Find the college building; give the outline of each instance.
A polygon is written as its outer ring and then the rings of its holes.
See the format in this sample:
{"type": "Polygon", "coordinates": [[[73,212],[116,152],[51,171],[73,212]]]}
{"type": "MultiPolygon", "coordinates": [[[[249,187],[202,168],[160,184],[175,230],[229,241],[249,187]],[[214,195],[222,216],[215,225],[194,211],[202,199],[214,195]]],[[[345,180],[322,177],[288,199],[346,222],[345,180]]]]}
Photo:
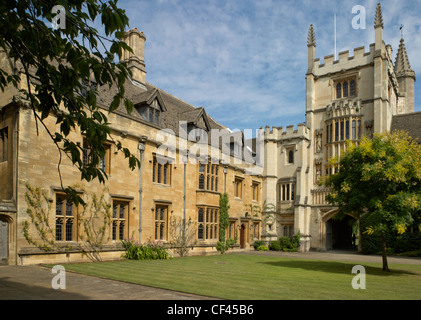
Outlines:
{"type": "MultiPolygon", "coordinates": [[[[37,130],[33,112],[28,102],[19,95],[18,89],[25,88],[26,78],[22,72],[19,88],[7,87],[1,97],[0,120],[0,224],[0,258],[4,263],[21,265],[45,262],[76,261],[87,261],[93,244],[101,244],[102,259],[119,258],[124,252],[121,240],[143,243],[170,243],[177,228],[175,222],[185,218],[194,228],[194,254],[214,253],[219,235],[219,202],[221,193],[227,193],[229,200],[229,222],[227,237],[237,240],[234,249],[250,248],[253,241],[261,238],[262,174],[257,171],[252,150],[246,146],[242,132],[232,132],[210,117],[204,108],[194,107],[147,82],[144,58],[145,35],[135,28],[127,32],[125,40],[133,49],[133,53],[124,52],[124,58],[132,72],[132,77],[125,85],[125,94],[134,102],[134,110],[129,115],[123,105],[108,115],[111,133],[105,147],[106,153],[99,165],[108,178],[105,183],[80,181],[80,173],[64,155],[60,163],[61,181],[57,168],[61,155],[43,127],[37,130]],[[131,171],[123,153],[116,150],[116,140],[140,159],[140,168],[131,171]],[[84,207],[71,203],[63,192],[62,185],[74,187],[88,206],[84,207]],[[87,237],[87,231],[97,231],[105,226],[105,233],[87,237]],[[88,220],[96,220],[96,229],[86,225],[88,220]],[[109,215],[109,221],[105,224],[101,221],[103,215],[109,215]],[[54,243],[48,243],[40,234],[54,243]]],[[[98,88],[99,105],[107,112],[114,93],[106,86],[98,88]]],[[[70,136],[83,150],[83,164],[89,164],[89,147],[77,128],[70,136]]],[[[2,53],[2,68],[19,70],[19,66],[2,53]]],[[[44,121],[51,132],[55,132],[56,120],[53,114],[44,121]]]]}
{"type": "MultiPolygon", "coordinates": [[[[130,239],[135,242],[171,244],[174,237],[174,222],[181,219],[191,220],[194,231],[194,254],[215,253],[219,234],[219,201],[221,193],[227,193],[229,201],[229,226],[225,237],[237,240],[232,250],[248,250],[255,240],[271,240],[300,233],[301,251],[334,249],[349,247],[352,235],[346,219],[341,223],[331,220],[338,210],[324,201],[328,190],[319,184],[321,178],[335,173],[338,168],[329,166],[329,158],[345,153],[347,139],[357,144],[361,136],[400,128],[408,116],[412,119],[415,132],[419,132],[420,113],[414,113],[414,90],[415,74],[410,66],[403,39],[393,62],[392,48],[383,41],[382,11],[379,4],[375,18],[375,41],[366,51],[364,47],[354,49],[353,54],[341,51],[336,61],[334,55],[324,57],[323,64],[315,55],[316,44],[315,29],[311,25],[308,34],[308,70],[306,76],[306,122],[297,126],[264,128],[254,144],[246,140],[242,132],[233,132],[213,119],[203,107],[195,107],[147,82],[144,55],[146,36],[135,28],[126,32],[125,41],[133,48],[133,53],[125,52],[123,58],[132,72],[132,78],[125,83],[125,95],[134,102],[134,110],[129,115],[123,105],[108,115],[111,131],[104,158],[100,162],[100,169],[109,176],[105,183],[80,181],[80,173],[66,157],[62,158],[47,132],[41,128],[37,131],[33,110],[18,92],[26,87],[26,78],[22,70],[19,88],[7,87],[0,97],[0,259],[3,263],[20,265],[49,262],[87,261],[92,251],[92,243],[101,243],[101,255],[103,259],[119,258],[124,251],[120,240],[130,239]],[[131,171],[123,153],[117,151],[115,140],[119,141],[140,159],[140,168],[131,171]],[[73,186],[88,205],[84,207],[69,202],[61,186],[73,186]],[[101,215],[109,218],[101,234],[87,236],[88,222],[95,220],[96,226],[102,226],[101,215]],[[56,168],[60,162],[61,180],[56,168]]],[[[83,162],[89,164],[89,147],[77,128],[70,134],[83,150],[83,162]]],[[[113,96],[112,90],[98,86],[99,104],[106,112],[113,96]]],[[[0,56],[1,67],[8,71],[22,69],[3,52],[0,56]]],[[[52,115],[44,120],[48,128],[55,131],[56,119],[52,115]]]]}
{"type": "Polygon", "coordinates": [[[347,141],[358,144],[362,136],[372,137],[374,133],[406,129],[415,138],[419,136],[421,127],[421,112],[414,112],[414,91],[415,73],[411,68],[403,39],[402,38],[395,59],[393,59],[392,47],[384,42],[382,10],[378,3],[374,20],[375,42],[367,48],[361,47],[355,48],[352,53],[348,51],[340,52],[336,60],[333,54],[324,57],[323,63],[315,56],[316,42],[316,33],[312,24],[309,29],[307,45],[308,49],[308,69],[306,75],[306,122],[297,126],[265,128],[264,134],[265,148],[263,183],[263,194],[265,202],[273,204],[277,211],[265,224],[262,232],[264,239],[273,239],[283,236],[288,236],[301,232],[301,251],[316,250],[347,249],[352,248],[353,232],[358,239],[358,232],[350,227],[354,219],[349,215],[340,222],[332,219],[339,210],[326,202],[325,198],[329,191],[321,182],[324,178],[337,172],[338,168],[330,166],[329,159],[342,154],[347,151],[347,141]]]}

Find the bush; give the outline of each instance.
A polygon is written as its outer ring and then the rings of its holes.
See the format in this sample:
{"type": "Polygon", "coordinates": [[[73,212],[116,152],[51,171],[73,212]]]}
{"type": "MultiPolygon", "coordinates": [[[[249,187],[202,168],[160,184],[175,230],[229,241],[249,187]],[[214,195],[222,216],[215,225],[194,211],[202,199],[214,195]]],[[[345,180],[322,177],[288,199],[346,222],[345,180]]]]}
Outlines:
{"type": "Polygon", "coordinates": [[[282,237],[278,239],[280,240],[272,241],[270,244],[269,249],[272,250],[276,251],[293,252],[297,252],[300,244],[300,234],[296,234],[292,239],[288,237],[282,237]]]}
{"type": "Polygon", "coordinates": [[[126,251],[123,257],[129,260],[151,260],[166,259],[171,258],[166,248],[159,244],[150,243],[143,245],[122,240],[122,243],[126,251]]]}
{"type": "Polygon", "coordinates": [[[261,245],[257,247],[257,251],[267,251],[270,249],[265,245],[261,245]]]}
{"type": "Polygon", "coordinates": [[[280,241],[278,240],[274,240],[276,241],[271,241],[269,248],[270,250],[277,251],[282,251],[282,247],[280,241]]]}
{"type": "Polygon", "coordinates": [[[256,240],[255,242],[254,240],[253,246],[255,249],[255,250],[259,249],[257,248],[263,245],[266,245],[266,242],[262,240],[256,240]]]}

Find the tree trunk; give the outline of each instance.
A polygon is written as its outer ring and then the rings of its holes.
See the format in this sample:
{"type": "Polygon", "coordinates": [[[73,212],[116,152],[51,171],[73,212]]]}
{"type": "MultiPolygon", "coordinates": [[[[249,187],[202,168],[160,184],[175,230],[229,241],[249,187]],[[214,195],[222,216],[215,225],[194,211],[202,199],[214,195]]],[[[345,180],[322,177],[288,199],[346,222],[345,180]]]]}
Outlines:
{"type": "Polygon", "coordinates": [[[390,271],[388,267],[386,251],[386,242],[384,234],[381,235],[382,243],[382,257],[383,267],[383,271],[390,272],[390,271]]]}

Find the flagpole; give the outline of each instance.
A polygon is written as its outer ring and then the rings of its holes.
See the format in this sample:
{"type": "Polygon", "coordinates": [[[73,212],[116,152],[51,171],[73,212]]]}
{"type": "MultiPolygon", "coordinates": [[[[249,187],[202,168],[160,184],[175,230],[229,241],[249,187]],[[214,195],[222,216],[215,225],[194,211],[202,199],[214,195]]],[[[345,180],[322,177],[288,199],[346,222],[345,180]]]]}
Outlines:
{"type": "Polygon", "coordinates": [[[334,15],[334,60],[338,59],[337,58],[337,54],[336,41],[336,12],[334,15]]]}

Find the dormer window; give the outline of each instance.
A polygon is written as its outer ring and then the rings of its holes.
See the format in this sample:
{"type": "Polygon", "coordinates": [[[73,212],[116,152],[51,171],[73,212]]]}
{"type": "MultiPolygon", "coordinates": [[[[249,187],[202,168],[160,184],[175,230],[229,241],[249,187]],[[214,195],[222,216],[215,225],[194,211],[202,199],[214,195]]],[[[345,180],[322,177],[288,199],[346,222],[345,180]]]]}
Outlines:
{"type": "Polygon", "coordinates": [[[142,118],[147,121],[153,123],[157,125],[161,125],[160,124],[161,111],[157,108],[153,106],[143,106],[138,108],[138,111],[142,118]]]}
{"type": "Polygon", "coordinates": [[[205,129],[199,128],[193,124],[188,124],[187,128],[189,140],[198,142],[201,141],[208,141],[206,140],[207,136],[207,131],[206,133],[205,129]]]}
{"type": "Polygon", "coordinates": [[[137,96],[132,100],[136,101],[138,99],[140,101],[135,103],[135,107],[137,111],[142,118],[144,120],[159,126],[161,123],[161,118],[162,112],[166,111],[166,106],[165,108],[164,102],[158,90],[157,89],[152,92],[145,92],[137,96]]]}

